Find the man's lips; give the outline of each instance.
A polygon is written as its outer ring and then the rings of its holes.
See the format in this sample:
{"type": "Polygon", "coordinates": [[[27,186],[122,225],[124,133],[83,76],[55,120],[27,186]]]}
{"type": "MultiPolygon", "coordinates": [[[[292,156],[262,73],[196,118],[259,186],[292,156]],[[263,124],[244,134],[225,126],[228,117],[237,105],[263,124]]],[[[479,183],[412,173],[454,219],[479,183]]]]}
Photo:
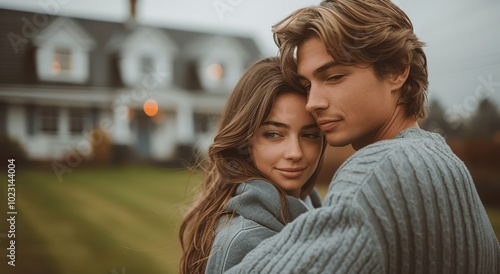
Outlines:
{"type": "Polygon", "coordinates": [[[342,120],[338,119],[340,120],[318,120],[317,123],[320,129],[325,132],[333,130],[339,123],[342,120]]]}

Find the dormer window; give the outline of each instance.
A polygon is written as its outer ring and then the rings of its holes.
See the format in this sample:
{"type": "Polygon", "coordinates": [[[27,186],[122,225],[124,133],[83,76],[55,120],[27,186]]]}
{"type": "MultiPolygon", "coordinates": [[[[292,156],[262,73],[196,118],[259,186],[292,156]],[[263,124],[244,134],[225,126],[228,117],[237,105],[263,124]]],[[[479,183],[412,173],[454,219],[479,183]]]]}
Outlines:
{"type": "Polygon", "coordinates": [[[71,52],[69,49],[61,48],[56,48],[55,50],[53,59],[52,64],[52,74],[54,75],[65,74],[69,74],[71,73],[72,65],[72,60],[71,52]]]}
{"type": "Polygon", "coordinates": [[[147,83],[146,89],[154,89],[167,86],[172,83],[173,75],[173,61],[177,48],[172,40],[162,31],[158,29],[146,27],[139,27],[125,34],[115,36],[109,41],[108,46],[111,50],[118,52],[118,65],[121,78],[124,84],[129,87],[133,87],[147,83]]]}
{"type": "Polygon", "coordinates": [[[90,71],[89,63],[90,59],[89,54],[90,50],[94,47],[95,43],[93,39],[78,25],[72,20],[65,18],[58,18],[39,33],[33,40],[37,48],[35,54],[37,76],[39,80],[44,81],[74,83],[84,83],[89,79],[90,71]]]}
{"type": "Polygon", "coordinates": [[[245,67],[247,56],[246,52],[236,39],[224,37],[213,37],[195,42],[192,47],[188,50],[189,57],[198,61],[192,63],[198,64],[196,75],[201,85],[201,88],[212,93],[228,93],[234,88],[245,67]]]}
{"type": "Polygon", "coordinates": [[[223,80],[224,74],[224,67],[222,64],[214,63],[216,64],[212,64],[207,67],[206,73],[208,77],[209,78],[215,81],[219,81],[223,80]]]}
{"type": "Polygon", "coordinates": [[[150,56],[142,56],[140,66],[142,74],[142,75],[146,75],[149,73],[150,75],[151,71],[155,68],[153,58],[150,56]]]}

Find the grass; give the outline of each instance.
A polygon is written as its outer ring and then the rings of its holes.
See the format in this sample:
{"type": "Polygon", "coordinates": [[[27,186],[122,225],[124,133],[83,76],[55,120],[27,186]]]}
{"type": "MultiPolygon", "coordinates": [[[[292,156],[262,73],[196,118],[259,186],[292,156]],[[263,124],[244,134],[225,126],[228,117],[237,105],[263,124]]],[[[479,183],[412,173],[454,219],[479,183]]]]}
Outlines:
{"type": "MultiPolygon", "coordinates": [[[[81,273],[146,274],[177,273],[180,250],[177,238],[178,227],[186,206],[192,197],[201,177],[186,171],[151,167],[105,168],[85,168],[81,167],[65,175],[60,183],[52,170],[28,169],[18,169],[16,176],[16,205],[18,213],[16,217],[16,268],[7,266],[5,252],[7,245],[5,222],[0,225],[0,237],[3,253],[0,268],[0,273],[26,273],[77,274],[81,273]]],[[[500,232],[500,208],[486,208],[498,237],[500,232]]],[[[6,208],[7,186],[0,188],[2,208],[6,208]]],[[[3,220],[8,217],[5,209],[0,214],[3,220]]]]}
{"type": "MultiPolygon", "coordinates": [[[[185,206],[191,198],[193,190],[198,184],[199,178],[186,171],[177,171],[148,167],[100,169],[77,169],[71,173],[66,173],[60,183],[52,170],[18,170],[16,178],[16,204],[18,213],[16,224],[16,268],[7,268],[7,263],[2,261],[0,273],[76,273],[177,273],[180,250],[177,239],[177,230],[185,206]]],[[[6,197],[6,188],[2,188],[0,192],[2,197],[6,197]]],[[[2,219],[6,218],[6,212],[2,212],[2,219]]]]}

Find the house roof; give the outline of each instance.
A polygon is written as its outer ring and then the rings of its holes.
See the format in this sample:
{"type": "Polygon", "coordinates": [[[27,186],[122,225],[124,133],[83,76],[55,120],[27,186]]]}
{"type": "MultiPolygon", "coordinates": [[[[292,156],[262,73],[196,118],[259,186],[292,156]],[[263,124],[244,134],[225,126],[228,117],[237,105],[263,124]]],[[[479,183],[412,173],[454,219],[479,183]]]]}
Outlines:
{"type": "MultiPolygon", "coordinates": [[[[57,18],[54,16],[0,8],[0,85],[47,86],[53,86],[66,85],[96,87],[122,87],[123,85],[118,74],[116,62],[116,51],[110,50],[108,44],[111,38],[129,33],[130,30],[126,22],[121,23],[101,21],[78,18],[69,18],[75,22],[95,41],[95,45],[90,53],[90,80],[83,84],[54,83],[39,81],[36,76],[35,61],[35,45],[32,40],[35,36],[57,18]],[[43,18],[48,18],[49,23],[43,25],[43,18]],[[28,21],[31,26],[27,27],[28,21]]],[[[255,42],[251,37],[194,31],[162,27],[156,28],[163,32],[175,42],[180,51],[176,56],[175,64],[182,62],[186,57],[182,50],[190,48],[189,46],[204,37],[208,38],[215,35],[232,38],[239,42],[251,58],[248,63],[252,62],[262,55],[255,42]]],[[[178,81],[174,79],[174,83],[182,85],[183,81],[178,81]]]]}

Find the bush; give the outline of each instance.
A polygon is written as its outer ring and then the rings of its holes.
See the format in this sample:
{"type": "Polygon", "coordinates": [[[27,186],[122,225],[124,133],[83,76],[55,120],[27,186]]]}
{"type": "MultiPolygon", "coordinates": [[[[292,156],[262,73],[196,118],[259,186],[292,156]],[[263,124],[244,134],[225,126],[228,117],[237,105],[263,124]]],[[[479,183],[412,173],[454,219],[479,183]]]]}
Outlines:
{"type": "Polygon", "coordinates": [[[100,137],[95,140],[93,140],[92,155],[89,161],[90,164],[103,165],[107,165],[111,163],[112,155],[112,145],[110,140],[106,133],[98,128],[92,131],[93,132],[99,133],[100,137]]]}
{"type": "Polygon", "coordinates": [[[3,161],[7,161],[7,159],[15,159],[17,165],[23,164],[27,163],[27,157],[25,152],[20,143],[10,138],[6,135],[0,135],[0,147],[2,148],[0,151],[0,159],[3,161]]]}

